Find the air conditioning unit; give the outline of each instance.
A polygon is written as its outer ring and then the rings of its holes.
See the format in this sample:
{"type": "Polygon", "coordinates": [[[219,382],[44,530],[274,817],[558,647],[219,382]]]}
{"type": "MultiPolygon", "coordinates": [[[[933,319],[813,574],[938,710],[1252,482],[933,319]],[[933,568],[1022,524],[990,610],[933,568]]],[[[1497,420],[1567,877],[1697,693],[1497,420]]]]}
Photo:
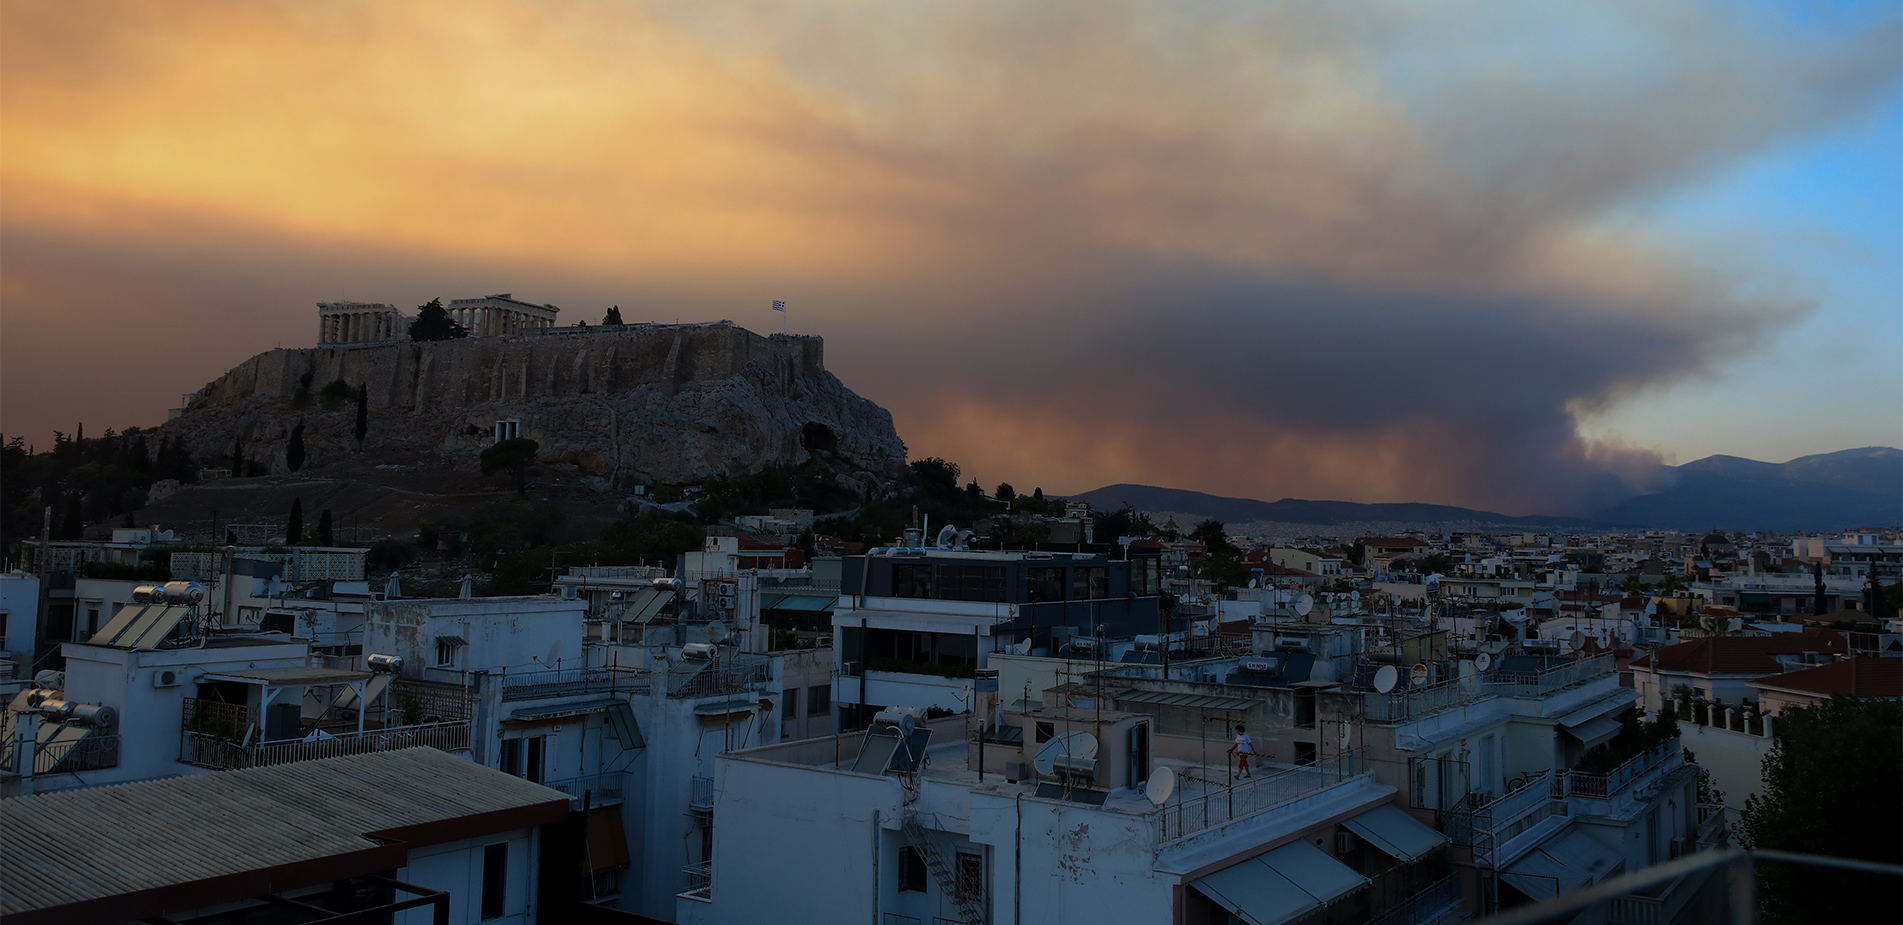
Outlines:
{"type": "Polygon", "coordinates": [[[1688,840],[1683,838],[1679,838],[1670,840],[1669,851],[1669,857],[1675,859],[1689,853],[1689,847],[1688,840]]]}
{"type": "Polygon", "coordinates": [[[737,589],[734,584],[726,583],[722,583],[717,586],[717,596],[721,599],[726,600],[734,598],[737,593],[737,589]]]}
{"type": "Polygon", "coordinates": [[[1007,762],[1005,765],[1005,777],[1008,782],[1015,783],[1024,779],[1024,762],[1007,762]]]}
{"type": "Polygon", "coordinates": [[[152,679],[154,688],[168,688],[178,686],[181,682],[181,672],[177,669],[159,669],[154,672],[152,679]]]}
{"type": "Polygon", "coordinates": [[[1337,839],[1336,854],[1344,855],[1353,851],[1356,846],[1356,838],[1353,832],[1344,829],[1337,832],[1337,839]]]}

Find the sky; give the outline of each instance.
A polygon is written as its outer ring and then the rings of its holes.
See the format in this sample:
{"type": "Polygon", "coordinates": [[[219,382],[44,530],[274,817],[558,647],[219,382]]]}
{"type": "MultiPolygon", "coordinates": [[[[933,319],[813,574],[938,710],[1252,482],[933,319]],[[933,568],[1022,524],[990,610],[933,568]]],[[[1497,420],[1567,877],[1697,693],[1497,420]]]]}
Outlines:
{"type": "Polygon", "coordinates": [[[1903,440],[1903,23],[1895,3],[1589,0],[1312,3],[1061,2],[702,4],[616,2],[0,3],[0,431],[44,446],[55,430],[155,425],[187,394],[259,350],[315,343],[315,301],[421,302],[506,291],[594,324],[612,303],[630,322],[729,319],[758,331],[778,330],[780,298],[790,330],[826,337],[828,369],[891,412],[913,458],[944,456],[978,479],[1065,494],[1126,481],[1248,497],[1441,502],[1512,513],[1584,513],[1650,485],[1658,466],[1720,453],[1770,460],[1903,440]]]}

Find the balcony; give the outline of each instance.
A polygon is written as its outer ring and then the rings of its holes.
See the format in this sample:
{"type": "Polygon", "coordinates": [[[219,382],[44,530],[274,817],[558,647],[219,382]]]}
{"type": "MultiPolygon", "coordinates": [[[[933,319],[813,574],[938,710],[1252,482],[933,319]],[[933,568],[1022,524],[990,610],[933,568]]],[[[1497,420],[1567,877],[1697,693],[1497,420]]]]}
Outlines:
{"type": "Polygon", "coordinates": [[[182,734],[180,762],[221,770],[272,766],[297,762],[425,746],[451,752],[468,750],[470,742],[470,726],[466,721],[400,726],[335,735],[324,733],[322,738],[246,745],[241,741],[187,730],[182,734]]]}
{"type": "Polygon", "coordinates": [[[1461,879],[1457,876],[1449,876],[1413,895],[1369,921],[1369,925],[1422,925],[1436,920],[1462,902],[1461,879]]]}
{"type": "Polygon", "coordinates": [[[1610,812],[1637,801],[1636,792],[1641,786],[1684,767],[1680,736],[1675,736],[1630,759],[1611,771],[1602,773],[1562,771],[1553,778],[1552,793],[1557,798],[1574,798],[1586,801],[1580,808],[1595,812],[1610,812]]]}
{"type": "Polygon", "coordinates": [[[683,871],[687,879],[687,888],[677,895],[683,898],[693,899],[704,902],[711,902],[711,885],[712,861],[683,867],[683,871]]]}
{"type": "Polygon", "coordinates": [[[563,792],[571,798],[571,810],[579,810],[586,806],[599,806],[624,800],[624,774],[618,773],[580,776],[544,782],[544,786],[563,792]]]}
{"type": "Polygon", "coordinates": [[[1491,868],[1496,852],[1508,842],[1551,816],[1564,816],[1569,812],[1566,802],[1556,796],[1555,776],[1549,771],[1532,778],[1527,784],[1497,799],[1469,810],[1442,810],[1440,816],[1441,828],[1458,844],[1471,847],[1475,867],[1491,868]]]}
{"type": "Polygon", "coordinates": [[[704,667],[675,685],[669,692],[669,697],[688,698],[732,694],[756,693],[764,689],[771,681],[771,664],[769,659],[753,656],[732,656],[723,663],[706,663],[704,667]]]}
{"type": "Polygon", "coordinates": [[[1323,791],[1369,771],[1358,768],[1357,754],[1349,751],[1320,765],[1284,769],[1225,787],[1210,787],[1198,796],[1171,802],[1153,813],[1157,841],[1160,845],[1186,838],[1209,829],[1271,810],[1323,791]]]}
{"type": "MultiPolygon", "coordinates": [[[[34,747],[33,774],[39,776],[116,768],[119,762],[120,735],[90,734],[76,740],[58,741],[34,747]]],[[[18,773],[15,757],[16,742],[10,739],[0,743],[0,771],[18,773]]]]}
{"type": "Polygon", "coordinates": [[[715,798],[714,779],[710,776],[694,776],[691,783],[690,808],[694,813],[709,814],[713,811],[715,798]]]}
{"type": "Polygon", "coordinates": [[[1612,675],[1617,667],[1611,654],[1578,659],[1541,671],[1518,672],[1496,671],[1489,675],[1459,678],[1432,685],[1384,694],[1370,692],[1364,696],[1363,718],[1368,722],[1382,724],[1404,723],[1494,697],[1542,697],[1584,683],[1612,675]]]}
{"type": "Polygon", "coordinates": [[[622,694],[645,693],[649,688],[649,672],[637,669],[608,667],[604,668],[583,668],[522,672],[511,672],[504,678],[501,699],[505,701],[540,699],[581,694],[622,694]]]}

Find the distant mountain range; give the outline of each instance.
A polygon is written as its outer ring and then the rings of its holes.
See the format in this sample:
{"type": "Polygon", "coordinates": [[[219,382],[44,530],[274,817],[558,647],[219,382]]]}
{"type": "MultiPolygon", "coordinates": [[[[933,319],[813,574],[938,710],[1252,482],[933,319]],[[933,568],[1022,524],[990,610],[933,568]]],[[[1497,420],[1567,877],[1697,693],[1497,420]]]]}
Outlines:
{"type": "Polygon", "coordinates": [[[1494,525],[1527,529],[1644,527],[1692,531],[1716,529],[1828,531],[1903,523],[1903,451],[1887,447],[1869,447],[1799,458],[1781,465],[1728,456],[1713,456],[1660,471],[1660,491],[1635,497],[1596,512],[1591,518],[1537,515],[1514,516],[1453,506],[1418,503],[1363,503],[1288,499],[1271,502],[1144,485],[1117,484],[1070,496],[1100,510],[1123,508],[1217,519],[1227,524],[1274,523],[1320,526],[1381,525],[1494,525]]]}

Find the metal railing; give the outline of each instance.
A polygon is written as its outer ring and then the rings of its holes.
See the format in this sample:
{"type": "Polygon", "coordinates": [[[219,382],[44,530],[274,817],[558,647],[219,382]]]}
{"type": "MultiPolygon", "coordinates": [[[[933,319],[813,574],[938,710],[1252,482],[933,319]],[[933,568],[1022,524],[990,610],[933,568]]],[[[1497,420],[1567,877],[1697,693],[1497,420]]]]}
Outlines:
{"type": "Polygon", "coordinates": [[[1370,919],[1368,925],[1419,925],[1432,921],[1463,900],[1459,875],[1451,875],[1408,897],[1400,903],[1374,918],[1370,919]]]}
{"type": "Polygon", "coordinates": [[[711,902],[711,889],[712,861],[686,866],[681,869],[687,878],[687,888],[677,895],[711,902]]]}
{"type": "Polygon", "coordinates": [[[1764,869],[1765,864],[1802,866],[1801,878],[1819,884],[1824,895],[1843,897],[1845,909],[1827,911],[1804,906],[1805,920],[1877,921],[1869,915],[1875,897],[1896,897],[1903,865],[1762,849],[1733,849],[1699,852],[1620,875],[1545,900],[1509,909],[1481,920],[1489,925],[1530,925],[1582,921],[1604,921],[1618,925],[1658,925],[1671,920],[1675,904],[1681,912],[1695,910],[1697,921],[1755,925],[1766,907],[1790,902],[1791,897],[1768,895],[1785,884],[1772,884],[1772,890],[1765,890],[1764,869]],[[1843,916],[1850,906],[1864,914],[1843,916]]]}
{"type": "Polygon", "coordinates": [[[571,809],[581,809],[585,801],[590,805],[601,805],[604,801],[624,799],[624,777],[621,773],[585,775],[544,782],[544,786],[563,792],[571,798],[571,809]]]}
{"type": "Polygon", "coordinates": [[[1355,777],[1370,773],[1354,752],[1348,752],[1317,765],[1284,769],[1226,786],[1212,782],[1201,795],[1168,803],[1153,812],[1158,845],[1172,842],[1230,822],[1268,811],[1322,791],[1355,777]]]}
{"type": "Polygon", "coordinates": [[[1492,867],[1494,854],[1498,847],[1552,815],[1566,815],[1566,803],[1555,796],[1556,785],[1553,772],[1546,771],[1531,779],[1523,786],[1497,799],[1470,810],[1441,810],[1441,826],[1456,842],[1471,847],[1474,866],[1484,868],[1492,867]]]}
{"type": "Polygon", "coordinates": [[[710,665],[669,692],[670,697],[695,697],[731,693],[749,693],[758,691],[771,680],[770,660],[764,659],[744,659],[737,657],[724,664],[710,665]]]}
{"type": "Polygon", "coordinates": [[[1566,664],[1540,671],[1516,672],[1496,671],[1490,675],[1450,679],[1436,684],[1383,694],[1370,692],[1364,695],[1363,718],[1369,722],[1384,724],[1404,722],[1497,696],[1541,696],[1614,673],[1616,665],[1611,654],[1573,660],[1566,664]]]}
{"type": "MultiPolygon", "coordinates": [[[[120,751],[120,735],[91,734],[77,740],[36,746],[33,751],[34,776],[114,768],[118,766],[120,751]]],[[[16,772],[16,741],[9,739],[0,743],[0,770],[16,772]]]]}
{"type": "Polygon", "coordinates": [[[425,746],[449,752],[468,750],[470,743],[470,725],[466,722],[446,722],[353,732],[320,739],[246,745],[239,741],[187,730],[182,735],[180,762],[204,767],[226,769],[273,766],[304,761],[425,746]]]}
{"type": "Polygon", "coordinates": [[[690,809],[701,812],[712,812],[715,798],[714,781],[712,776],[696,776],[691,779],[690,809]]]}
{"type": "Polygon", "coordinates": [[[645,692],[649,687],[649,673],[638,669],[606,667],[602,668],[580,668],[522,672],[510,672],[504,679],[501,699],[505,701],[535,699],[585,693],[630,693],[645,692]]]}
{"type": "Polygon", "coordinates": [[[1493,693],[1501,695],[1543,695],[1613,673],[1616,669],[1616,662],[1611,654],[1574,659],[1568,663],[1544,670],[1527,672],[1495,671],[1487,679],[1485,686],[1493,693]]]}
{"type": "Polygon", "coordinates": [[[1594,773],[1575,771],[1561,771],[1554,781],[1552,794],[1556,797],[1573,796],[1603,800],[1612,798],[1637,781],[1653,768],[1669,763],[1682,763],[1681,739],[1675,736],[1647,751],[1633,757],[1610,772],[1594,773]]]}

